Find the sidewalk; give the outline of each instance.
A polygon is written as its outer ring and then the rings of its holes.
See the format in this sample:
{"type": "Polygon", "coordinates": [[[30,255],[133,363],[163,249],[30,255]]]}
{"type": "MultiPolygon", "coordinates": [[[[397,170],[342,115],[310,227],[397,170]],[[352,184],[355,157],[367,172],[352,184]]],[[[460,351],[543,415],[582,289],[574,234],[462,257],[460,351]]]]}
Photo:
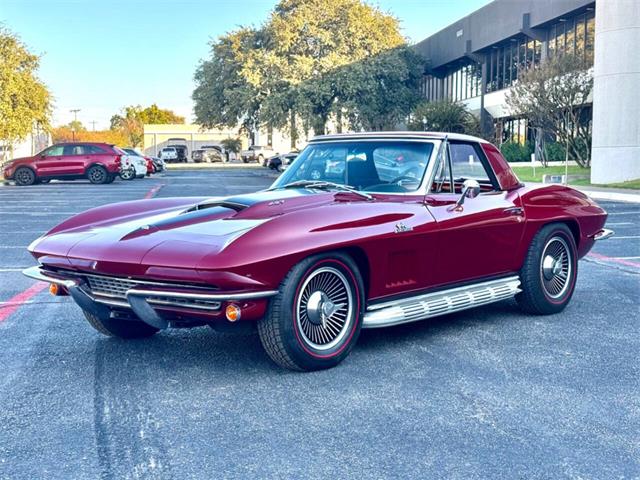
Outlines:
{"type": "MultiPolygon", "coordinates": [[[[608,188],[592,186],[578,186],[570,185],[568,186],[586,194],[596,200],[622,201],[625,202],[640,203],[640,190],[615,188],[608,188]]],[[[554,185],[552,184],[544,184],[537,182],[525,182],[526,184],[539,185],[554,185]]]]}

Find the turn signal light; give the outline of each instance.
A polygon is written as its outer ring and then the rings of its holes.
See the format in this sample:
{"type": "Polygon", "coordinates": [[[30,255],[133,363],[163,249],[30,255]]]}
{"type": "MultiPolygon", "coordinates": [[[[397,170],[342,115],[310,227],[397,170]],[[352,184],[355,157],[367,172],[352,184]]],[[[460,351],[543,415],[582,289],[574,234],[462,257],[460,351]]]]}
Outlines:
{"type": "Polygon", "coordinates": [[[241,309],[237,305],[231,304],[226,307],[225,314],[228,321],[233,322],[240,320],[241,316],[241,309]]]}
{"type": "Polygon", "coordinates": [[[60,289],[59,285],[52,283],[51,285],[50,283],[49,289],[50,293],[54,296],[58,296],[60,291],[60,289]]]}

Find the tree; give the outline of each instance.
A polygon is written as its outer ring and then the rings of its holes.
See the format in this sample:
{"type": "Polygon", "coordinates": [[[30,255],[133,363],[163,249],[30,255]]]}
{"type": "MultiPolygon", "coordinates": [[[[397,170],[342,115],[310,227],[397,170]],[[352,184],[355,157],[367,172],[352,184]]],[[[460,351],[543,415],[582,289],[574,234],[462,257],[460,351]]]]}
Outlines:
{"type": "Polygon", "coordinates": [[[113,115],[110,120],[110,126],[111,130],[123,132],[127,139],[127,143],[133,147],[137,147],[142,143],[144,134],[144,124],[161,124],[184,123],[184,117],[179,116],[170,110],[161,109],[155,104],[150,105],[152,106],[143,109],[140,105],[125,107],[120,114],[113,115]]]}
{"type": "Polygon", "coordinates": [[[197,122],[206,127],[211,128],[228,126],[233,127],[239,126],[246,131],[252,131],[258,126],[260,117],[260,110],[264,94],[248,81],[243,72],[245,60],[250,51],[259,47],[259,32],[251,28],[243,28],[222,36],[216,41],[211,43],[211,59],[201,62],[196,71],[194,79],[197,86],[192,95],[194,102],[194,113],[197,122]]]}
{"type": "Polygon", "coordinates": [[[339,106],[345,109],[348,113],[349,122],[354,129],[375,130],[392,130],[410,114],[422,99],[419,90],[424,64],[422,59],[412,47],[402,46],[379,54],[373,57],[345,66],[338,74],[339,106]]]}
{"type": "Polygon", "coordinates": [[[161,109],[155,103],[139,112],[139,117],[143,124],[184,124],[185,118],[176,114],[172,111],[167,109],[161,109]]]}
{"type": "MultiPolygon", "coordinates": [[[[337,70],[349,65],[375,58],[387,50],[405,45],[397,19],[360,0],[282,0],[276,6],[266,24],[261,29],[243,28],[219,38],[212,46],[211,57],[200,64],[195,74],[196,88],[193,94],[197,122],[209,127],[232,126],[240,125],[250,132],[262,125],[280,128],[287,127],[291,135],[294,148],[298,127],[295,119],[300,118],[317,133],[324,133],[328,120],[332,115],[341,116],[345,106],[363,106],[362,95],[375,89],[380,94],[392,90],[391,81],[382,88],[383,80],[357,93],[347,76],[338,77],[337,70]]],[[[387,121],[398,113],[389,105],[379,105],[387,121]]],[[[372,115],[362,107],[358,117],[370,119],[372,115]]],[[[367,76],[363,65],[358,72],[360,80],[367,76]]],[[[404,103],[406,99],[399,95],[397,99],[404,103]]]]}
{"type": "Polygon", "coordinates": [[[72,120],[67,126],[70,130],[78,132],[87,130],[86,129],[86,128],[82,123],[81,121],[77,120],[72,120]]]}
{"type": "MultiPolygon", "coordinates": [[[[33,130],[35,125],[41,128],[48,128],[51,109],[51,97],[47,87],[37,78],[37,71],[39,67],[39,56],[32,54],[16,35],[0,26],[0,142],[7,146],[11,146],[15,143],[25,139],[33,130]]],[[[8,154],[6,147],[3,155],[8,154]]]]}
{"type": "MultiPolygon", "coordinates": [[[[256,85],[267,84],[267,91],[289,91],[289,95],[300,103],[299,112],[318,134],[325,133],[327,122],[332,113],[340,113],[344,100],[340,86],[345,86],[345,82],[338,83],[332,73],[341,67],[372,58],[386,50],[403,45],[405,41],[400,32],[398,19],[360,0],[282,0],[276,6],[265,28],[267,40],[261,55],[257,55],[255,69],[265,81],[256,85]]],[[[266,112],[274,112],[276,108],[266,108],[266,112]]],[[[281,111],[276,120],[286,116],[281,111]]]]}
{"type": "Polygon", "coordinates": [[[88,131],[86,130],[74,131],[68,126],[61,126],[51,130],[52,141],[55,143],[76,141],[93,142],[107,143],[121,146],[125,146],[129,144],[129,139],[122,131],[118,130],[88,131]]]}
{"type": "Polygon", "coordinates": [[[434,102],[423,102],[414,110],[408,123],[408,129],[418,131],[433,131],[459,133],[477,135],[479,130],[479,123],[477,118],[467,110],[463,104],[448,100],[443,100],[434,102]]]}
{"type": "Polygon", "coordinates": [[[538,128],[546,134],[554,137],[567,148],[568,155],[584,168],[590,165],[591,137],[587,120],[587,98],[593,87],[592,71],[586,69],[582,58],[567,54],[552,57],[537,68],[519,72],[517,83],[507,95],[506,102],[515,115],[526,116],[531,127],[538,128]]]}
{"type": "Polygon", "coordinates": [[[239,138],[226,138],[220,142],[226,151],[232,152],[238,154],[242,149],[242,140],[239,138]]]}

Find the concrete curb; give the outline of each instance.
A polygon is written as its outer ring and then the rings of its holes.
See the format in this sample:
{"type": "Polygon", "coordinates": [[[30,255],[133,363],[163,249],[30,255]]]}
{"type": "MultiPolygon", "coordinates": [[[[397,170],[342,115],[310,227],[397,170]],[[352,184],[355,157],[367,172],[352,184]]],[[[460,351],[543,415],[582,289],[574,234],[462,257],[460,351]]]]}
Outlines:
{"type": "Polygon", "coordinates": [[[573,187],[589,196],[590,197],[596,200],[603,200],[618,201],[634,203],[640,203],[640,194],[624,193],[618,192],[614,192],[591,190],[584,189],[573,187]]]}

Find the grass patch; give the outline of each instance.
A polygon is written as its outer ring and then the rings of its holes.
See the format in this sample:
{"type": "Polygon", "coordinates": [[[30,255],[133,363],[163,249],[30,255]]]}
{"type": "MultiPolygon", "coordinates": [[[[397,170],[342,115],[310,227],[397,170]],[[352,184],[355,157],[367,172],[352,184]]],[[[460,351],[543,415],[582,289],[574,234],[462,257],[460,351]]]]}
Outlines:
{"type": "MultiPolygon", "coordinates": [[[[543,175],[565,175],[565,166],[536,167],[534,176],[532,166],[520,166],[511,164],[512,168],[520,180],[524,182],[542,182],[543,175]]],[[[588,186],[608,188],[636,189],[640,189],[640,179],[630,181],[621,183],[603,184],[591,184],[590,179],[586,178],[584,179],[574,179],[569,181],[569,185],[580,186],[588,186]]],[[[577,166],[568,166],[568,175],[585,175],[590,176],[590,169],[577,166]]]]}
{"type": "MultiPolygon", "coordinates": [[[[565,175],[565,166],[535,167],[535,177],[531,166],[516,166],[512,165],[512,168],[521,181],[528,182],[542,182],[543,175],[565,175]]],[[[590,169],[577,166],[568,166],[568,175],[590,175],[590,169]]]]}

